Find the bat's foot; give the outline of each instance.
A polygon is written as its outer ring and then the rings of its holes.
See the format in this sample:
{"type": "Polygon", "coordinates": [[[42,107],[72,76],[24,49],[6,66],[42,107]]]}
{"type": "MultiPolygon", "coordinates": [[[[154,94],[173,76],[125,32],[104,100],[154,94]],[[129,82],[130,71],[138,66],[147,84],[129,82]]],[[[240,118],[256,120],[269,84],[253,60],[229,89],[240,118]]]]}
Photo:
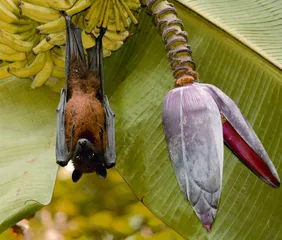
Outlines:
{"type": "Polygon", "coordinates": [[[98,38],[102,39],[104,35],[107,30],[107,28],[105,28],[101,27],[100,30],[100,34],[98,38]]]}

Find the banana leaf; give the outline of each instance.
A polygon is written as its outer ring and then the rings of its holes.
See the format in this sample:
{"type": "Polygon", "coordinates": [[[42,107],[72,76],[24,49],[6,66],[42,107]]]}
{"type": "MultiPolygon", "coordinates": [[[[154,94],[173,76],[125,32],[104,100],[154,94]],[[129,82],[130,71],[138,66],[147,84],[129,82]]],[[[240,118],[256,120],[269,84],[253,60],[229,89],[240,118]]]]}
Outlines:
{"type": "MultiPolygon", "coordinates": [[[[211,232],[207,234],[178,187],[166,147],[161,120],[161,106],[165,95],[173,86],[173,79],[163,44],[150,16],[143,10],[139,17],[140,22],[133,36],[129,38],[123,48],[105,61],[105,71],[106,91],[116,116],[117,169],[139,199],[158,217],[186,239],[282,239],[282,193],[280,189],[272,189],[253,174],[226,148],[224,155],[223,189],[218,213],[211,232]]],[[[235,100],[263,143],[278,172],[282,177],[282,76],[281,72],[282,60],[282,6],[281,1],[225,1],[185,0],[174,3],[189,35],[189,41],[192,46],[194,59],[202,82],[214,84],[235,100]]],[[[26,79],[9,79],[0,82],[1,101],[0,114],[0,183],[0,233],[21,219],[30,215],[51,201],[56,176],[55,151],[56,118],[55,111],[60,96],[43,87],[36,90],[30,89],[31,80],[26,79]]]]}

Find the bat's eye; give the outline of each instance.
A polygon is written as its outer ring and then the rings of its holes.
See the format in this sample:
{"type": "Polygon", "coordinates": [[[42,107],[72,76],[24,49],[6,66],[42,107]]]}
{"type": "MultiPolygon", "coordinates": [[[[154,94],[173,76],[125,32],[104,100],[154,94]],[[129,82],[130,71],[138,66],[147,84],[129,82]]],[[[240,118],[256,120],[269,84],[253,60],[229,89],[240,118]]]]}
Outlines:
{"type": "Polygon", "coordinates": [[[91,155],[91,158],[94,158],[95,156],[95,154],[93,152],[91,155]]]}
{"type": "Polygon", "coordinates": [[[80,156],[76,156],[76,160],[80,160],[80,156]]]}

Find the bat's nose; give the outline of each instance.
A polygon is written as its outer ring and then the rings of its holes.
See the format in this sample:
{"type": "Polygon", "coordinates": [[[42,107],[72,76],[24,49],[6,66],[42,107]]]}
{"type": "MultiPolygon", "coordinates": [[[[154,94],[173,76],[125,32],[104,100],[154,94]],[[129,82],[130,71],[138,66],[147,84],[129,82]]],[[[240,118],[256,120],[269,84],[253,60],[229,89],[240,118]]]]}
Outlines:
{"type": "Polygon", "coordinates": [[[87,143],[86,140],[79,140],[79,144],[83,149],[85,147],[87,143]]]}

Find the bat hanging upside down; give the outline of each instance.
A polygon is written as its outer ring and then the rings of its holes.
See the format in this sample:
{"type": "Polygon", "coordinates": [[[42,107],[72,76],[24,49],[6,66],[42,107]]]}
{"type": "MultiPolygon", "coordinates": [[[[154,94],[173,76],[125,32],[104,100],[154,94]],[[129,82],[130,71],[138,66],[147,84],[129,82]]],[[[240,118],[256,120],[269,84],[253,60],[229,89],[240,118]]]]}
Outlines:
{"type": "Polygon", "coordinates": [[[102,38],[105,31],[102,29],[94,47],[87,49],[88,61],[88,66],[86,63],[81,36],[81,29],[71,23],[71,16],[66,16],[67,35],[66,46],[66,89],[62,89],[60,101],[57,111],[57,126],[56,155],[57,163],[61,166],[66,166],[71,159],[75,168],[72,174],[72,178],[73,182],[77,182],[81,177],[83,173],[88,173],[95,172],[100,177],[105,178],[107,174],[106,168],[110,168],[114,166],[116,161],[114,119],[114,114],[111,110],[107,97],[104,92],[102,38]]]}

